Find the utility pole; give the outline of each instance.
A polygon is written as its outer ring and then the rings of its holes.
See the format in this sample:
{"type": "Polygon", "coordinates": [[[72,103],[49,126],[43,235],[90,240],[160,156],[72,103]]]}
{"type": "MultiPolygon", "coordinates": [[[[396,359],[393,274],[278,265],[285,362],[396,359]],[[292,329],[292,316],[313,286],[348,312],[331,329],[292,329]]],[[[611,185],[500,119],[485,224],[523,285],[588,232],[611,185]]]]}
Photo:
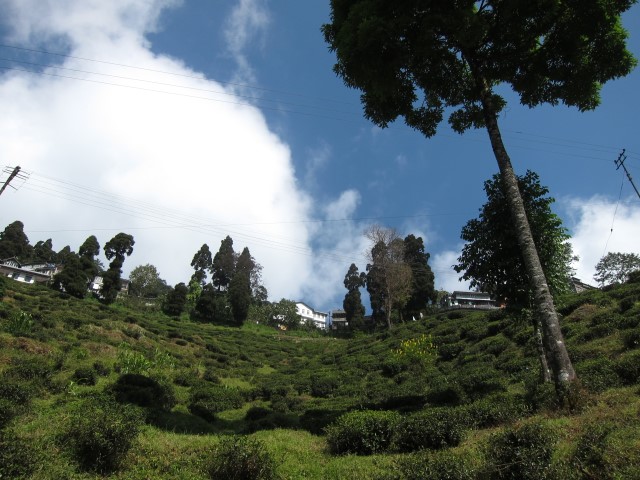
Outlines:
{"type": "Polygon", "coordinates": [[[640,193],[636,187],[631,176],[623,162],[626,160],[625,150],[627,149],[623,149],[618,158],[614,163],[616,164],[617,170],[622,166],[627,176],[627,177],[634,189],[639,198],[640,198],[640,193]]]}
{"type": "Polygon", "coordinates": [[[6,188],[15,177],[19,176],[20,179],[21,178],[27,178],[25,177],[20,176],[19,175],[21,168],[20,166],[16,166],[12,171],[10,171],[10,167],[8,167],[4,169],[4,173],[10,173],[9,177],[8,178],[4,183],[0,189],[0,195],[3,193],[6,188]]]}

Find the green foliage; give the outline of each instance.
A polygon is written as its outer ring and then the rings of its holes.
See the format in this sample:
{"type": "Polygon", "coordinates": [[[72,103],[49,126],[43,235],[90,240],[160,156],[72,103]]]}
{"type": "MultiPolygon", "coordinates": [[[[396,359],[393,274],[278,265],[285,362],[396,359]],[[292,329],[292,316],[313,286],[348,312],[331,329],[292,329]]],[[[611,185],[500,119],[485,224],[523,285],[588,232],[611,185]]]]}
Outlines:
{"type": "Polygon", "coordinates": [[[614,363],[613,367],[615,371],[624,384],[629,385],[635,384],[640,382],[640,351],[632,351],[634,352],[629,352],[622,356],[614,363]]]}
{"type": "Polygon", "coordinates": [[[70,415],[67,428],[61,439],[64,445],[70,447],[76,460],[83,469],[104,473],[108,473],[118,470],[126,454],[131,447],[139,431],[142,421],[140,413],[132,406],[115,403],[106,397],[95,397],[86,399],[77,405],[70,415]]]}
{"type": "Polygon", "coordinates": [[[277,471],[277,465],[273,457],[261,442],[250,437],[234,435],[222,439],[214,452],[208,471],[211,480],[270,480],[278,478],[277,471]]]}
{"type": "Polygon", "coordinates": [[[228,297],[233,317],[234,323],[237,325],[242,325],[247,318],[250,304],[252,299],[251,294],[251,287],[249,273],[239,271],[234,274],[229,284],[228,297]]]}
{"type": "Polygon", "coordinates": [[[488,472],[491,478],[498,480],[503,479],[540,480],[553,478],[552,463],[552,457],[558,437],[554,430],[542,422],[538,421],[513,426],[492,435],[489,440],[486,451],[488,463],[488,472]]]}
{"type": "MultiPolygon", "coordinates": [[[[494,175],[484,186],[487,197],[487,201],[481,210],[479,218],[470,220],[463,229],[461,236],[466,243],[454,269],[458,272],[463,272],[462,278],[470,281],[472,287],[479,287],[490,293],[501,303],[518,306],[529,306],[532,294],[523,259],[518,242],[516,228],[512,222],[505,222],[505,218],[509,218],[510,208],[499,175],[494,175]]],[[[527,171],[525,175],[518,177],[518,184],[540,260],[550,289],[554,296],[567,292],[571,274],[572,250],[568,242],[569,236],[559,217],[550,210],[554,199],[547,196],[548,188],[541,186],[537,173],[527,171]]]]}
{"type": "Polygon", "coordinates": [[[343,414],[332,424],[326,428],[327,442],[330,452],[336,454],[346,454],[351,453],[361,455],[367,455],[389,451],[392,445],[392,439],[397,425],[401,418],[398,413],[390,411],[354,411],[343,414]]]}
{"type": "Polygon", "coordinates": [[[362,322],[365,314],[365,309],[361,299],[360,288],[364,286],[366,281],[366,274],[358,272],[358,267],[352,263],[344,279],[344,285],[347,290],[343,302],[343,308],[345,312],[347,322],[351,325],[353,323],[358,324],[362,322]]]}
{"type": "Polygon", "coordinates": [[[599,260],[595,268],[596,272],[594,279],[602,286],[623,283],[628,279],[631,273],[640,269],[640,255],[632,253],[609,252],[599,260]]]}
{"type": "MultiPolygon", "coordinates": [[[[464,452],[458,452],[446,450],[436,452],[420,453],[403,457],[396,462],[398,478],[405,480],[476,480],[478,477],[478,467],[471,456],[464,452]]],[[[396,478],[396,477],[390,474],[390,478],[396,478]]]]}
{"type": "Polygon", "coordinates": [[[226,410],[239,408],[243,405],[244,401],[242,394],[238,389],[219,385],[210,385],[206,384],[193,387],[189,398],[188,408],[191,413],[211,422],[215,420],[215,414],[226,410]]]}
{"type": "Polygon", "coordinates": [[[38,465],[38,454],[28,442],[18,437],[14,432],[7,430],[0,430],[0,478],[5,479],[22,479],[29,478],[38,465]]]}
{"type": "Polygon", "coordinates": [[[166,282],[160,278],[160,274],[155,266],[150,264],[140,265],[131,270],[129,275],[130,285],[130,294],[140,297],[147,298],[156,298],[164,294],[168,288],[166,282]]]}
{"type": "Polygon", "coordinates": [[[31,332],[34,326],[33,316],[29,313],[21,310],[14,310],[9,316],[9,318],[3,321],[4,330],[16,336],[22,336],[31,332]]]}
{"type": "Polygon", "coordinates": [[[591,392],[601,392],[607,389],[621,385],[620,379],[616,372],[614,362],[607,358],[598,358],[576,364],[576,371],[583,385],[591,392]]]}
{"type": "Polygon", "coordinates": [[[179,317],[180,315],[185,309],[188,299],[188,287],[183,283],[178,283],[175,287],[169,290],[162,304],[162,311],[167,315],[175,317],[179,317]]]}
{"type": "Polygon", "coordinates": [[[92,386],[96,384],[96,373],[94,369],[90,368],[79,368],[74,371],[72,376],[72,380],[78,385],[92,386]]]}
{"type": "Polygon", "coordinates": [[[152,367],[152,362],[146,358],[146,356],[141,353],[134,350],[126,343],[121,343],[119,346],[117,358],[117,363],[118,371],[123,374],[146,374],[152,367]]]}
{"type": "Polygon", "coordinates": [[[412,273],[411,290],[410,295],[404,308],[403,315],[405,319],[419,318],[421,312],[426,310],[428,301],[436,301],[436,294],[434,284],[434,275],[428,263],[430,256],[425,250],[423,239],[410,234],[404,240],[404,260],[410,268],[412,273]]]}
{"type": "Polygon", "coordinates": [[[464,409],[458,408],[431,408],[403,418],[398,424],[395,430],[393,441],[395,448],[401,452],[412,452],[424,449],[431,449],[435,450],[459,445],[465,437],[471,420],[464,409]]]}
{"type": "Polygon", "coordinates": [[[176,399],[172,387],[166,382],[161,382],[153,378],[138,374],[129,373],[121,375],[111,388],[114,398],[121,403],[129,403],[137,405],[141,407],[170,411],[176,403],[176,399]]]}
{"type": "Polygon", "coordinates": [[[503,393],[493,395],[489,396],[465,406],[464,408],[471,423],[474,427],[481,428],[495,427],[499,425],[510,423],[527,416],[530,412],[530,407],[525,403],[524,399],[503,393]]]}

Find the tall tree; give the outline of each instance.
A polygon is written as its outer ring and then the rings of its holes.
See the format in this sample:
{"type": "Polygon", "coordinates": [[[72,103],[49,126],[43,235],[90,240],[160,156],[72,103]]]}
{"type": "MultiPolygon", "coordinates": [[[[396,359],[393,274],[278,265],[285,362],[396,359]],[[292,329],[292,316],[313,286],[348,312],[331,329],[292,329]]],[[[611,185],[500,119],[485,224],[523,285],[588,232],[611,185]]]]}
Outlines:
{"type": "Polygon", "coordinates": [[[4,231],[0,235],[0,260],[15,257],[22,262],[28,261],[31,256],[33,247],[30,244],[27,236],[24,232],[24,224],[20,221],[15,221],[4,228],[4,231]]]}
{"type": "Polygon", "coordinates": [[[129,275],[130,285],[130,292],[136,296],[146,298],[156,298],[166,293],[169,287],[167,286],[166,281],[162,279],[156,267],[150,264],[140,265],[134,268],[129,275]]]}
{"type": "Polygon", "coordinates": [[[100,262],[96,257],[100,252],[100,245],[97,239],[94,235],[90,235],[79,248],[78,254],[80,258],[84,271],[89,278],[91,281],[102,269],[100,262]]]}
{"type": "MultiPolygon", "coordinates": [[[[492,294],[500,302],[510,306],[530,308],[534,300],[529,277],[524,265],[524,260],[517,243],[517,233],[512,223],[503,222],[510,212],[498,174],[485,182],[484,187],[487,197],[487,201],[480,210],[479,218],[469,220],[462,230],[461,237],[466,243],[454,268],[458,273],[463,272],[462,279],[470,281],[470,285],[492,294]]],[[[540,184],[539,176],[534,172],[528,171],[522,176],[518,176],[518,183],[542,267],[552,295],[556,296],[568,291],[572,272],[571,263],[573,259],[569,236],[560,219],[551,209],[554,199],[548,195],[548,189],[540,184]]]]}
{"type": "Polygon", "coordinates": [[[247,271],[243,270],[239,270],[234,275],[230,282],[228,292],[228,298],[234,321],[236,325],[242,325],[246,319],[248,314],[252,299],[252,295],[250,277],[247,271]]]}
{"type": "Polygon", "coordinates": [[[383,313],[385,323],[389,329],[392,325],[392,311],[395,310],[401,313],[410,295],[412,278],[411,270],[404,260],[404,243],[395,230],[382,227],[378,225],[373,225],[365,232],[365,236],[370,240],[373,246],[368,255],[369,264],[367,266],[367,288],[370,294],[371,304],[375,319],[379,321],[383,313]]]}
{"type": "Polygon", "coordinates": [[[45,241],[38,241],[33,249],[31,261],[34,263],[57,263],[57,255],[53,248],[52,239],[48,239],[45,241]]]}
{"type": "Polygon", "coordinates": [[[350,326],[362,324],[365,313],[365,308],[361,299],[360,288],[366,285],[366,275],[364,272],[360,273],[356,265],[352,263],[344,279],[344,285],[347,290],[343,303],[343,308],[345,312],[347,321],[350,326]]]}
{"type": "Polygon", "coordinates": [[[266,301],[266,289],[262,284],[262,267],[251,254],[247,246],[241,252],[236,261],[235,270],[236,274],[239,272],[243,272],[249,275],[252,300],[259,302],[266,301]]]}
{"type": "Polygon", "coordinates": [[[133,253],[133,247],[135,243],[133,236],[123,233],[119,233],[104,245],[104,252],[107,259],[111,260],[109,268],[103,277],[103,283],[101,293],[105,303],[113,303],[117,297],[120,288],[122,268],[125,258],[133,253]]]}
{"type": "Polygon", "coordinates": [[[418,317],[421,311],[425,309],[429,301],[435,302],[436,298],[436,294],[434,284],[434,275],[428,263],[430,256],[425,250],[423,239],[412,234],[404,238],[404,260],[411,270],[412,275],[411,292],[404,309],[404,314],[407,318],[414,317],[418,317]]]}
{"type": "Polygon", "coordinates": [[[167,315],[175,317],[179,317],[184,310],[187,303],[187,297],[189,290],[183,282],[177,284],[174,288],[170,288],[166,296],[162,306],[162,311],[167,315]]]}
{"type": "Polygon", "coordinates": [[[213,261],[211,252],[208,245],[205,243],[194,256],[190,265],[195,269],[195,273],[192,275],[191,280],[194,281],[194,280],[202,285],[206,284],[207,272],[212,270],[213,261]]]}
{"type": "Polygon", "coordinates": [[[640,269],[640,256],[636,254],[632,253],[609,252],[599,260],[595,268],[596,272],[594,279],[602,286],[619,283],[623,283],[627,280],[630,273],[640,269]]]}
{"type": "Polygon", "coordinates": [[[221,241],[221,245],[218,251],[213,258],[212,283],[220,291],[227,289],[235,270],[235,255],[233,247],[233,241],[230,236],[228,236],[221,241]]]}
{"type": "Polygon", "coordinates": [[[62,270],[55,275],[53,279],[52,288],[57,290],[61,290],[77,298],[84,298],[87,292],[87,288],[89,280],[85,272],[80,258],[75,253],[71,252],[64,257],[64,266],[62,270]]]}
{"type": "Polygon", "coordinates": [[[462,132],[470,128],[486,128],[498,166],[534,295],[536,312],[543,326],[545,348],[549,355],[558,393],[562,393],[576,377],[564,343],[554,306],[533,239],[510,159],[501,138],[497,116],[507,103],[494,89],[499,85],[510,85],[519,96],[522,103],[530,107],[545,103],[554,105],[560,102],[584,110],[593,109],[599,104],[599,89],[608,80],[628,74],[636,64],[625,44],[627,34],[621,25],[620,15],[631,7],[635,0],[604,1],[600,0],[542,0],[534,3],[527,0],[436,1],[387,2],[375,0],[331,0],[331,23],[322,26],[325,38],[337,56],[336,73],[342,77],[347,85],[361,90],[365,116],[383,128],[400,116],[404,117],[406,123],[429,137],[434,135],[446,109],[450,111],[449,122],[454,130],[462,132]]]}

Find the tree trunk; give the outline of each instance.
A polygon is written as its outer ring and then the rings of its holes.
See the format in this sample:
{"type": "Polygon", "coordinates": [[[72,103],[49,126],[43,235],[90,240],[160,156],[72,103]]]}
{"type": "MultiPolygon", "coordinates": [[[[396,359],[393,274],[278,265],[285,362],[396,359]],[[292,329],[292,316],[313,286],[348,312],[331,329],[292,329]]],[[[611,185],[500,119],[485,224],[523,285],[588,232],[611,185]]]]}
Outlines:
{"type": "Polygon", "coordinates": [[[503,187],[511,212],[512,220],[516,228],[518,241],[533,293],[534,303],[534,315],[541,325],[546,356],[549,361],[558,394],[562,394],[577,377],[574,370],[565,345],[553,301],[537,252],[518,186],[517,179],[512,167],[510,159],[503,144],[492,99],[492,92],[482,78],[479,82],[480,93],[486,127],[489,135],[494,154],[499,166],[503,187]]]}
{"type": "Polygon", "coordinates": [[[542,333],[541,322],[539,318],[535,318],[533,324],[534,322],[534,330],[536,338],[536,345],[540,362],[541,374],[541,380],[546,383],[552,381],[552,378],[547,359],[543,341],[543,337],[542,333]]]}

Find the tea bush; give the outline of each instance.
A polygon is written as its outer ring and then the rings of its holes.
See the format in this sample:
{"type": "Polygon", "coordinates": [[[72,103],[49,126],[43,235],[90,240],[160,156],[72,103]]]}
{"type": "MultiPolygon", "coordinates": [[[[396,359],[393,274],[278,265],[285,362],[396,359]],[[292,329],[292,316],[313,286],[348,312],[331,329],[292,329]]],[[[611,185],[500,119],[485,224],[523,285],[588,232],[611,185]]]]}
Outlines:
{"type": "Polygon", "coordinates": [[[332,424],[326,428],[327,442],[330,452],[336,454],[345,454],[352,453],[360,455],[366,455],[388,451],[391,447],[393,435],[397,425],[401,418],[397,412],[389,411],[376,411],[367,410],[363,411],[354,411],[343,414],[332,424]]]}
{"type": "Polygon", "coordinates": [[[634,352],[629,352],[622,356],[615,362],[613,367],[623,383],[627,385],[631,385],[640,382],[640,351],[632,351],[634,352]]]}
{"type": "Polygon", "coordinates": [[[5,479],[10,479],[14,478],[19,479],[29,478],[37,465],[37,452],[25,441],[16,436],[12,431],[4,430],[0,430],[0,478],[5,479]]]}
{"type": "Polygon", "coordinates": [[[119,377],[115,384],[111,386],[111,390],[117,402],[124,403],[131,403],[143,407],[154,409],[169,411],[176,404],[176,400],[172,387],[166,382],[160,382],[153,378],[137,374],[124,374],[119,377]]]}
{"type": "Polygon", "coordinates": [[[391,478],[400,478],[403,480],[477,480],[478,468],[473,459],[469,454],[445,450],[434,452],[413,454],[402,458],[395,463],[400,477],[390,475],[391,478]]]}
{"type": "Polygon", "coordinates": [[[459,445],[464,438],[469,426],[470,420],[465,410],[458,408],[431,408],[401,419],[396,427],[393,440],[394,446],[399,452],[411,452],[426,449],[440,449],[459,445]]]}
{"type": "Polygon", "coordinates": [[[76,406],[71,413],[66,430],[61,438],[62,443],[70,448],[76,460],[83,469],[104,473],[109,473],[118,469],[137,436],[142,423],[142,417],[139,411],[134,407],[116,403],[104,396],[96,396],[87,399],[76,406]]]}
{"type": "Polygon", "coordinates": [[[276,461],[261,442],[250,437],[233,435],[229,437],[223,438],[215,450],[209,468],[209,475],[212,480],[270,480],[278,478],[276,468],[276,461]]]}
{"type": "Polygon", "coordinates": [[[508,428],[501,432],[492,435],[489,439],[486,451],[488,474],[490,478],[498,480],[507,479],[530,480],[541,480],[554,478],[554,473],[552,467],[552,458],[555,446],[558,439],[556,432],[544,423],[539,421],[523,424],[508,428]]]}
{"type": "Polygon", "coordinates": [[[244,404],[244,399],[241,393],[238,389],[219,385],[203,385],[196,387],[192,387],[189,401],[188,408],[191,413],[211,422],[215,420],[215,414],[230,409],[240,408],[244,404]]]}
{"type": "Polygon", "coordinates": [[[614,362],[607,358],[600,358],[580,363],[575,366],[576,372],[582,383],[590,392],[601,392],[609,388],[620,386],[621,382],[615,370],[614,362]]]}
{"type": "Polygon", "coordinates": [[[524,417],[530,412],[530,407],[528,407],[522,398],[501,393],[486,397],[464,407],[473,426],[480,428],[484,428],[493,427],[514,421],[524,417]]]}
{"type": "Polygon", "coordinates": [[[90,368],[80,368],[75,370],[72,376],[72,379],[76,384],[81,385],[91,386],[96,384],[96,374],[94,370],[90,368]]]}

